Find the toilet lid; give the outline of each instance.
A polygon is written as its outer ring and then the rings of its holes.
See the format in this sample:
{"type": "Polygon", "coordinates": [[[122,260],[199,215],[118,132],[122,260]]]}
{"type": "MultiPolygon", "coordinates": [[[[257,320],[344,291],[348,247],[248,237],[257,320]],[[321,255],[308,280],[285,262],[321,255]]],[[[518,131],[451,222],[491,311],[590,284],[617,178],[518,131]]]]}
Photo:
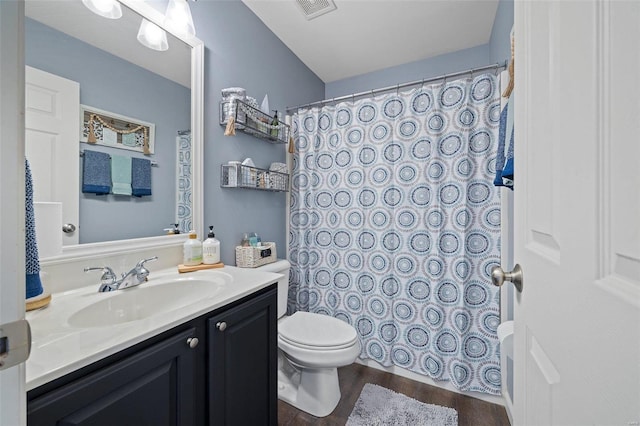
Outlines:
{"type": "Polygon", "coordinates": [[[278,325],[278,334],[281,339],[291,344],[304,347],[323,348],[330,348],[334,349],[348,347],[354,344],[357,339],[356,330],[350,325],[338,319],[325,315],[306,312],[298,311],[278,325]]]}

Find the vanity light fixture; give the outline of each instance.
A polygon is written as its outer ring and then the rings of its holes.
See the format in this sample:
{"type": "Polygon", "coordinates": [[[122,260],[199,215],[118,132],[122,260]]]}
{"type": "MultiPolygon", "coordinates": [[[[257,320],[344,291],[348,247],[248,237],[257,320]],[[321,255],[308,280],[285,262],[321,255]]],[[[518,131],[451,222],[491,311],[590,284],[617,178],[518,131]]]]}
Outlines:
{"type": "Polygon", "coordinates": [[[187,0],[169,0],[169,2],[165,14],[164,24],[175,33],[182,36],[191,37],[195,37],[195,29],[190,9],[187,0]]]}
{"type": "Polygon", "coordinates": [[[103,17],[110,19],[119,19],[122,15],[122,10],[120,4],[117,0],[82,0],[82,3],[90,10],[94,13],[103,17]]]}
{"type": "Polygon", "coordinates": [[[168,48],[168,44],[166,32],[155,24],[143,18],[137,35],[138,42],[151,49],[159,51],[166,51],[168,48]]]}

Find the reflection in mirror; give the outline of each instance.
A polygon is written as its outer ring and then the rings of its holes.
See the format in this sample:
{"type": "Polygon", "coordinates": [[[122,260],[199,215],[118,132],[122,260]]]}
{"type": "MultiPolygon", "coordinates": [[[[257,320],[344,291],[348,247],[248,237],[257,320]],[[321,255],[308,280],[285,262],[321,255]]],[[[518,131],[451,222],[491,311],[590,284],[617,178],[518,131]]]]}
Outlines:
{"type": "Polygon", "coordinates": [[[123,17],[117,20],[105,19],[92,13],[79,1],[26,0],[25,9],[25,63],[36,70],[27,70],[27,112],[26,153],[33,171],[36,201],[61,202],[62,222],[76,224],[76,232],[62,234],[63,244],[92,243],[163,235],[170,224],[181,222],[181,229],[190,229],[189,217],[192,208],[188,191],[184,184],[192,181],[186,177],[180,178],[180,173],[190,173],[191,164],[189,131],[191,127],[191,46],[168,34],[169,50],[162,52],[151,50],[137,42],[136,37],[142,17],[123,5],[123,17]],[[125,159],[140,158],[150,160],[158,166],[151,168],[151,194],[139,197],[109,194],[103,195],[83,191],[83,159],[80,155],[85,151],[107,153],[109,158],[125,159]],[[127,129],[119,129],[115,122],[94,122],[97,144],[80,143],[80,105],[154,125],[154,152],[149,156],[134,147],[141,142],[134,137],[123,137],[127,129]],[[69,135],[46,126],[59,126],[40,114],[56,109],[43,107],[46,103],[58,105],[72,105],[61,109],[68,110],[77,103],[77,112],[69,114],[67,119],[75,130],[69,135]],[[45,96],[55,92],[56,77],[78,83],[80,101],[70,102],[62,95],[50,102],[45,96]],[[28,85],[33,75],[54,80],[28,85]],[[74,218],[74,208],[80,217],[74,218]]]}

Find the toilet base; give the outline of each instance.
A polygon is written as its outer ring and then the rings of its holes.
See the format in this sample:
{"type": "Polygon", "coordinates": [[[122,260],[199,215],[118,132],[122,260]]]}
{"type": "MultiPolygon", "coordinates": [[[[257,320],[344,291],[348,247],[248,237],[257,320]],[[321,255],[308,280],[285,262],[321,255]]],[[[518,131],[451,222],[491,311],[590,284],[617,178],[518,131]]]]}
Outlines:
{"type": "Polygon", "coordinates": [[[336,407],[341,397],[337,372],[337,368],[325,368],[315,369],[299,368],[291,364],[280,351],[279,356],[278,383],[278,398],[301,410],[318,417],[324,417],[330,414],[336,407]]]}

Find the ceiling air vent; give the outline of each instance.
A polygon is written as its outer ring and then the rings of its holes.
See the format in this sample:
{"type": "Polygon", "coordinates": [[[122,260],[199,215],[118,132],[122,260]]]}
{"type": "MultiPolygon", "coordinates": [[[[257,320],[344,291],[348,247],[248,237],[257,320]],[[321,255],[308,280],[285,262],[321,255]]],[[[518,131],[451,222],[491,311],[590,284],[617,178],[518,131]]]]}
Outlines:
{"type": "Polygon", "coordinates": [[[336,6],[333,0],[296,0],[296,2],[301,9],[307,20],[311,20],[336,9],[336,6]]]}

